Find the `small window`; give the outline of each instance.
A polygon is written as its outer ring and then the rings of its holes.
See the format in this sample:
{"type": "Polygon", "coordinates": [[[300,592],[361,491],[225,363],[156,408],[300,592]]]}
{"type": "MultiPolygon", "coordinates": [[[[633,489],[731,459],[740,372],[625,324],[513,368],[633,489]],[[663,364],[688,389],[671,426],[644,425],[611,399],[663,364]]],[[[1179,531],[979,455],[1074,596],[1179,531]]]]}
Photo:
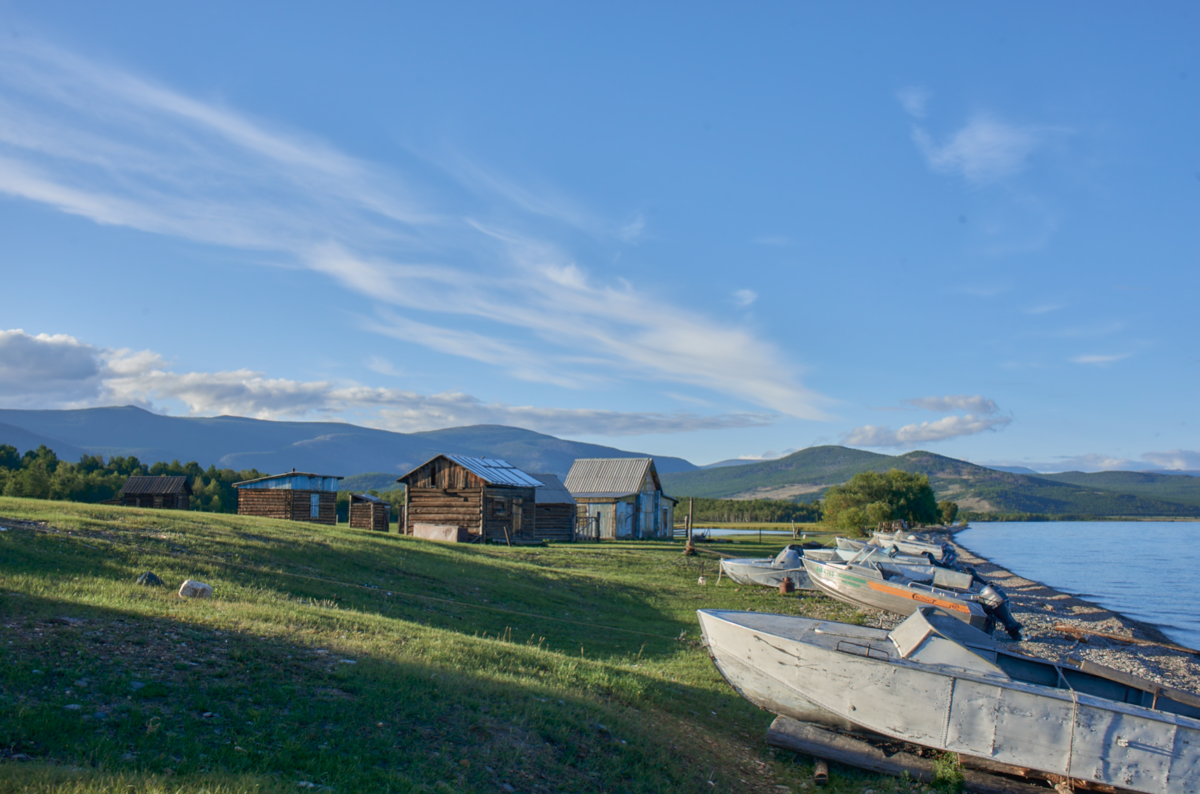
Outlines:
{"type": "Polygon", "coordinates": [[[320,498],[319,494],[314,493],[310,495],[310,518],[319,518],[320,510],[320,498]]]}
{"type": "Polygon", "coordinates": [[[505,517],[507,514],[507,500],[503,499],[495,499],[492,501],[493,507],[493,517],[505,517]]]}

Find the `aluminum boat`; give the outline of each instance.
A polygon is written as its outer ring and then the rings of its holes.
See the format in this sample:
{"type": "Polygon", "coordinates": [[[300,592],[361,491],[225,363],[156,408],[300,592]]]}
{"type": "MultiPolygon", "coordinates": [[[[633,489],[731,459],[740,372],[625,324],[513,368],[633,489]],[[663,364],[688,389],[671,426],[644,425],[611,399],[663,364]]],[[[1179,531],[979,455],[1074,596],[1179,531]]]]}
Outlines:
{"type": "Polygon", "coordinates": [[[698,615],[708,653],[728,683],[745,698],[769,712],[845,730],[864,731],[938,750],[1149,794],[1196,794],[1200,789],[1200,697],[1099,666],[1058,664],[1009,652],[984,633],[927,606],[916,611],[892,631],[798,617],[734,611],[700,610],[698,615]]]}

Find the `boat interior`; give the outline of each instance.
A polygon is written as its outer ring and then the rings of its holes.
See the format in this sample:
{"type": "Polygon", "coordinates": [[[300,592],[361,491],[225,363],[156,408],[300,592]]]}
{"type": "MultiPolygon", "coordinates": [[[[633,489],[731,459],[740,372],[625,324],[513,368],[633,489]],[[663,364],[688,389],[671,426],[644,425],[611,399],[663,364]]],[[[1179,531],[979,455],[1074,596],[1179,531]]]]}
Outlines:
{"type": "Polygon", "coordinates": [[[945,665],[983,672],[1000,673],[1012,680],[1035,685],[1078,692],[1118,702],[1154,709],[1200,720],[1200,697],[1093,663],[1083,662],[1073,665],[1062,665],[1013,653],[1000,648],[991,637],[956,619],[930,608],[921,608],[892,631],[889,636],[902,658],[919,663],[945,665]]]}

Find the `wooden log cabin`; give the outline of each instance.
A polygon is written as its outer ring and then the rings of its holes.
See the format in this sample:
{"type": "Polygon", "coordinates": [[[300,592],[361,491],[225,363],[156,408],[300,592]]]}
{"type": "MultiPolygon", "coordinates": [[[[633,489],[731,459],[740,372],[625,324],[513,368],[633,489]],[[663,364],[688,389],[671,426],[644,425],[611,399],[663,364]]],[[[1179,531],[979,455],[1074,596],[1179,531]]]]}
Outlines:
{"type": "Polygon", "coordinates": [[[677,500],[665,495],[652,458],[611,458],[607,459],[580,459],[575,461],[564,483],[578,504],[579,515],[599,524],[600,538],[671,539],[673,534],[674,510],[677,500]]]}
{"type": "Polygon", "coordinates": [[[390,505],[382,499],[368,494],[351,494],[349,504],[349,527],[384,532],[389,532],[390,512],[390,505]]]}
{"type": "Polygon", "coordinates": [[[337,524],[337,511],[336,504],[338,483],[343,477],[293,471],[233,484],[238,494],[238,514],[332,525],[337,524]]]}
{"type": "Polygon", "coordinates": [[[165,476],[130,476],[116,498],[109,501],[126,506],[150,508],[187,510],[190,506],[190,496],[194,493],[187,476],[165,476]]]}
{"type": "Polygon", "coordinates": [[[440,454],[397,480],[405,486],[404,534],[456,542],[495,541],[515,543],[536,541],[535,489],[542,483],[503,460],[440,454]]]}
{"type": "Polygon", "coordinates": [[[541,540],[560,542],[572,542],[575,538],[575,530],[577,503],[556,475],[545,473],[534,473],[529,475],[543,484],[535,490],[536,518],[535,537],[541,540]]]}

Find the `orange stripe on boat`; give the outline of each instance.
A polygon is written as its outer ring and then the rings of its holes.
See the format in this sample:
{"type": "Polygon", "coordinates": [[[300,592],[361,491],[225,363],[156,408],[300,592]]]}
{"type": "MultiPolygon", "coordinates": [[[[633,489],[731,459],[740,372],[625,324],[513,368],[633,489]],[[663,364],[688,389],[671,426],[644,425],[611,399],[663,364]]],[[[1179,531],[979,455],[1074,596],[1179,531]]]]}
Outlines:
{"type": "Polygon", "coordinates": [[[868,582],[868,587],[875,590],[955,611],[970,613],[970,609],[961,603],[942,600],[934,597],[912,592],[908,590],[897,588],[874,582],[868,582]]]}

